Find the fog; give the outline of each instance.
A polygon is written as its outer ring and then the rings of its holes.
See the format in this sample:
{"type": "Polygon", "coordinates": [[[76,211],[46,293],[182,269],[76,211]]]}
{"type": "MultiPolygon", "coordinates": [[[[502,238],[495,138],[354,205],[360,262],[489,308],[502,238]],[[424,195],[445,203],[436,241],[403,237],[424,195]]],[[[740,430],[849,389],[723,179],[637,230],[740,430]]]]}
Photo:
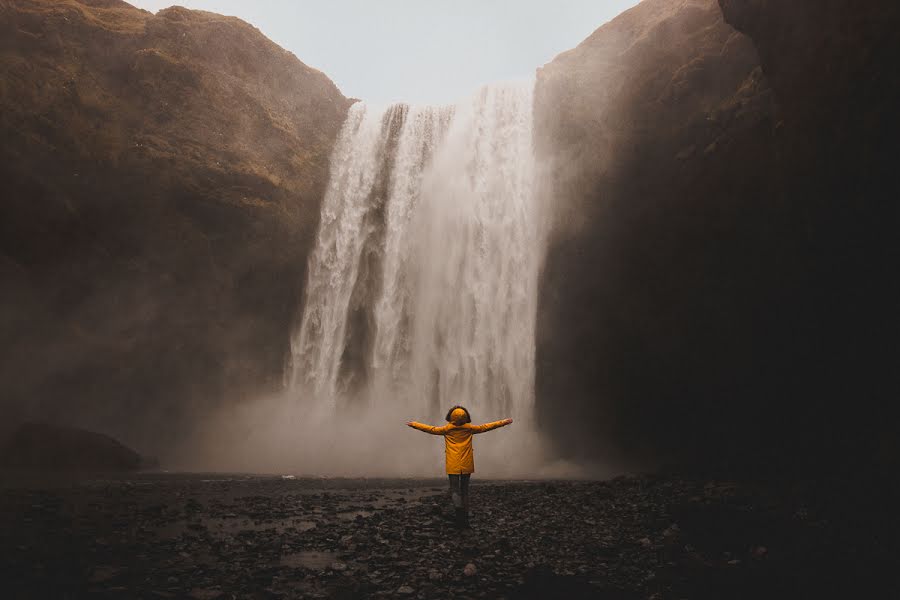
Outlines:
{"type": "MultiPolygon", "coordinates": [[[[315,477],[444,477],[444,438],[411,429],[404,424],[412,419],[438,426],[444,424],[445,411],[422,415],[389,403],[381,407],[355,407],[335,412],[332,406],[312,402],[304,403],[302,398],[284,394],[257,398],[243,405],[230,405],[211,412],[190,436],[171,449],[175,458],[164,465],[167,470],[267,473],[315,477]]],[[[509,426],[473,437],[477,477],[514,479],[604,477],[617,473],[615,469],[583,465],[549,457],[541,435],[524,423],[515,422],[509,426]]],[[[503,415],[472,412],[474,424],[500,419],[503,415]]]]}

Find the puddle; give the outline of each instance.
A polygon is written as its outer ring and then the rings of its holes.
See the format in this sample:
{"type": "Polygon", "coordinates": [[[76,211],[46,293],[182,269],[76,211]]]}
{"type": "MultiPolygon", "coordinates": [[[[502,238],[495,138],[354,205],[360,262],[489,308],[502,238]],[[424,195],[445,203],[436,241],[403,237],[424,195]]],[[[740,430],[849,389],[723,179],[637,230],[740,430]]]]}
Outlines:
{"type": "Polygon", "coordinates": [[[287,554],[281,557],[280,565],[293,568],[302,568],[323,571],[338,559],[335,553],[311,551],[304,551],[302,552],[287,554]]]}

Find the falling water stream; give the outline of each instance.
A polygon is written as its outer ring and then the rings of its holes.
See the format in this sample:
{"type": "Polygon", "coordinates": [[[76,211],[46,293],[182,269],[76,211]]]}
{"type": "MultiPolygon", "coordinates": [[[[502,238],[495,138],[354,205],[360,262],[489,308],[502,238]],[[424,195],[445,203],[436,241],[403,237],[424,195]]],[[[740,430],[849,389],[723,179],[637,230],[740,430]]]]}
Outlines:
{"type": "Polygon", "coordinates": [[[536,189],[532,131],[532,84],[508,84],[485,86],[472,99],[450,106],[410,106],[399,104],[380,110],[359,102],[351,107],[331,160],[331,173],[315,249],[310,259],[301,316],[292,337],[288,387],[296,396],[332,411],[387,408],[417,419],[438,422],[450,404],[466,404],[479,421],[513,416],[522,432],[533,424],[535,327],[538,271],[543,249],[536,189]]]}

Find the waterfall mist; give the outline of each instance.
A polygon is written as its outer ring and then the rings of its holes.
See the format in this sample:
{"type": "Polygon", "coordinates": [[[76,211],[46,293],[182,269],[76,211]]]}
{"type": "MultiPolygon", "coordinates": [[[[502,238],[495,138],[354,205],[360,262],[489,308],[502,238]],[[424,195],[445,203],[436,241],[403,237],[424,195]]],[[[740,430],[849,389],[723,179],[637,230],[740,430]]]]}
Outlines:
{"type": "Polygon", "coordinates": [[[535,330],[538,273],[543,254],[545,227],[533,143],[533,82],[487,85],[469,100],[450,106],[393,105],[382,110],[359,102],[351,108],[332,157],[330,181],[323,205],[315,250],[310,258],[305,292],[292,338],[283,396],[236,410],[224,420],[245,429],[237,438],[249,441],[240,466],[256,466],[249,458],[264,454],[264,464],[314,473],[357,475],[441,475],[443,447],[439,440],[403,427],[409,419],[441,424],[449,406],[467,405],[476,421],[515,418],[515,426],[476,439],[477,469],[480,474],[508,476],[538,475],[543,465],[541,443],[534,420],[535,330]]]}

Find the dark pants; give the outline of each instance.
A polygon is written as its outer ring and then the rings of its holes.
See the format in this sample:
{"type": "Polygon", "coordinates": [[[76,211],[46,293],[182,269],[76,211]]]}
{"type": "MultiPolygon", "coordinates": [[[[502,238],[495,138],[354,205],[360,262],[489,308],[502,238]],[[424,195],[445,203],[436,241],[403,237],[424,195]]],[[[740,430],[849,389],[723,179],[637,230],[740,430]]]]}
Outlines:
{"type": "Polygon", "coordinates": [[[448,474],[450,486],[451,496],[455,509],[462,509],[468,511],[469,505],[469,488],[470,474],[448,474]]]}

